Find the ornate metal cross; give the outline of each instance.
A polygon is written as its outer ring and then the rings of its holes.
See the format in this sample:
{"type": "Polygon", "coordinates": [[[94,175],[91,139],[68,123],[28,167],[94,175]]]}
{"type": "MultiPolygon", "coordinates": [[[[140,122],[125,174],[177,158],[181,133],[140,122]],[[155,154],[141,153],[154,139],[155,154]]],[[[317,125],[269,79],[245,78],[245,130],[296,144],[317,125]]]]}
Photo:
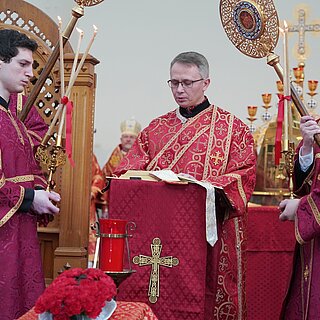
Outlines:
{"type": "Polygon", "coordinates": [[[289,26],[288,32],[298,32],[299,36],[298,45],[298,55],[302,57],[305,53],[305,34],[307,31],[316,32],[320,32],[320,24],[306,24],[306,11],[302,8],[298,10],[298,23],[297,25],[289,26]]]}
{"type": "Polygon", "coordinates": [[[160,289],[159,272],[160,266],[171,267],[176,266],[180,263],[178,259],[171,256],[164,257],[160,257],[161,252],[162,248],[161,241],[159,238],[154,238],[152,242],[151,247],[152,257],[143,255],[135,256],[133,259],[133,263],[142,266],[150,265],[152,266],[149,283],[149,287],[148,294],[150,303],[156,303],[158,298],[160,295],[160,289]]]}

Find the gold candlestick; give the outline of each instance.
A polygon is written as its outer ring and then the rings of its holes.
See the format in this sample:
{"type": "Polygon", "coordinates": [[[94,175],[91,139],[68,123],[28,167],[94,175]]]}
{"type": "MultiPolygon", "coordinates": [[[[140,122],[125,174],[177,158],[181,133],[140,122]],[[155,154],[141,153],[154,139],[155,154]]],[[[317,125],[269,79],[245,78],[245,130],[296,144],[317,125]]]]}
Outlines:
{"type": "Polygon", "coordinates": [[[306,93],[312,97],[318,93],[314,92],[316,91],[318,85],[318,81],[316,80],[308,80],[308,87],[310,91],[311,92],[306,93]]]}
{"type": "Polygon", "coordinates": [[[288,185],[289,189],[290,199],[294,199],[293,188],[293,177],[294,165],[294,161],[295,147],[293,142],[289,142],[289,145],[288,150],[283,152],[285,156],[285,164],[288,175],[289,182],[288,180],[289,187],[288,185]]]}
{"type": "Polygon", "coordinates": [[[276,82],[278,93],[279,94],[283,94],[284,90],[284,89],[282,81],[279,80],[277,81],[276,82]]]}
{"type": "Polygon", "coordinates": [[[271,120],[271,115],[268,110],[272,107],[270,104],[271,102],[272,94],[268,93],[263,93],[262,95],[262,99],[264,104],[262,107],[266,110],[265,111],[262,116],[262,120],[266,122],[271,120]]]}
{"type": "Polygon", "coordinates": [[[307,101],[307,105],[309,109],[314,110],[317,108],[318,103],[314,96],[317,95],[316,90],[318,85],[318,81],[316,80],[308,80],[308,87],[310,91],[311,92],[307,92],[307,93],[310,97],[311,98],[307,101]]]}
{"type": "Polygon", "coordinates": [[[294,81],[296,85],[295,86],[296,90],[300,97],[301,101],[304,101],[303,94],[304,73],[304,68],[305,64],[302,62],[300,63],[299,63],[298,67],[293,68],[293,72],[295,79],[294,81]]]}
{"type": "Polygon", "coordinates": [[[256,120],[258,119],[256,118],[257,108],[259,107],[255,106],[247,106],[248,113],[249,117],[246,118],[250,121],[249,129],[251,133],[255,132],[256,130],[256,128],[254,124],[252,123],[256,120]]]}

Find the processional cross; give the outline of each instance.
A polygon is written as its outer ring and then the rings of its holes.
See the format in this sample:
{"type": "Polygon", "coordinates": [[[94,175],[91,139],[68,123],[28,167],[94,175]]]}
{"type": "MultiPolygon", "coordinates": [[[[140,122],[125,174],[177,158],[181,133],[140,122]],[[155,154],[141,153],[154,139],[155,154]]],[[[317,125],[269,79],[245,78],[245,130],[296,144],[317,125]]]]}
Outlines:
{"type": "Polygon", "coordinates": [[[162,248],[161,241],[159,238],[154,238],[152,242],[151,247],[152,256],[147,256],[143,255],[135,256],[133,259],[133,263],[142,266],[151,265],[152,267],[150,277],[148,294],[150,303],[156,303],[159,296],[160,289],[160,285],[159,272],[160,266],[171,267],[176,266],[180,263],[178,259],[171,256],[164,257],[160,257],[161,252],[162,248]]]}
{"type": "Polygon", "coordinates": [[[289,26],[288,32],[298,32],[299,36],[298,44],[298,48],[297,51],[299,56],[304,56],[306,51],[305,46],[305,33],[309,31],[314,32],[320,32],[320,24],[306,24],[306,11],[302,8],[298,10],[298,23],[297,25],[289,26]]]}
{"type": "MultiPolygon", "coordinates": [[[[302,117],[309,114],[294,85],[284,77],[283,69],[280,64],[279,56],[274,53],[274,49],[277,45],[279,34],[279,19],[274,5],[272,0],[236,0],[232,1],[228,0],[220,0],[220,16],[223,27],[228,37],[238,50],[250,57],[257,58],[267,57],[267,64],[273,67],[280,80],[283,84],[285,79],[289,83],[286,87],[290,87],[291,99],[302,117]]],[[[320,29],[320,25],[305,25],[305,21],[304,14],[301,13],[298,27],[300,36],[303,36],[303,45],[304,43],[304,35],[306,31],[315,31],[320,29]]],[[[320,147],[320,134],[315,134],[315,140],[320,147]]],[[[289,176],[290,186],[293,178],[289,176]]],[[[287,106],[286,110],[291,110],[287,106]]],[[[287,152],[293,152],[291,149],[287,152]]],[[[288,171],[291,172],[291,167],[288,171]]]]}

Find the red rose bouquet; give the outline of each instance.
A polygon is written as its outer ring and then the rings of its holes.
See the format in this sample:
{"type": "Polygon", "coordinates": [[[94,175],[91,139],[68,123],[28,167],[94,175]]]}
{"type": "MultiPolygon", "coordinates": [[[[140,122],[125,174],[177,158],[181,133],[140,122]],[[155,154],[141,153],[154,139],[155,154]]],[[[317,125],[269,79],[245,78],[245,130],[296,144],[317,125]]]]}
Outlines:
{"type": "Polygon", "coordinates": [[[63,272],[62,274],[57,277],[38,299],[35,306],[35,312],[39,314],[46,312],[51,313],[54,319],[55,320],[69,320],[72,316],[83,315],[93,319],[99,316],[106,303],[112,299],[116,294],[116,286],[112,278],[99,269],[92,268],[88,269],[75,268],[63,272]]]}

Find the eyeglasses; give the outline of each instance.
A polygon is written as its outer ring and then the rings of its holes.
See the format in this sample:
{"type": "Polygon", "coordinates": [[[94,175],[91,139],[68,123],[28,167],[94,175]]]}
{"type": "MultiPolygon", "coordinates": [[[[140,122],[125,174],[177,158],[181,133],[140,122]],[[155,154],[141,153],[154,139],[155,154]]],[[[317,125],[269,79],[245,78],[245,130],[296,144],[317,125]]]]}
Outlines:
{"type": "Polygon", "coordinates": [[[179,84],[183,85],[182,86],[182,87],[191,88],[193,85],[193,83],[204,80],[202,77],[201,79],[195,80],[188,80],[188,79],[180,81],[172,79],[168,80],[167,82],[170,88],[178,88],[179,84]]]}

